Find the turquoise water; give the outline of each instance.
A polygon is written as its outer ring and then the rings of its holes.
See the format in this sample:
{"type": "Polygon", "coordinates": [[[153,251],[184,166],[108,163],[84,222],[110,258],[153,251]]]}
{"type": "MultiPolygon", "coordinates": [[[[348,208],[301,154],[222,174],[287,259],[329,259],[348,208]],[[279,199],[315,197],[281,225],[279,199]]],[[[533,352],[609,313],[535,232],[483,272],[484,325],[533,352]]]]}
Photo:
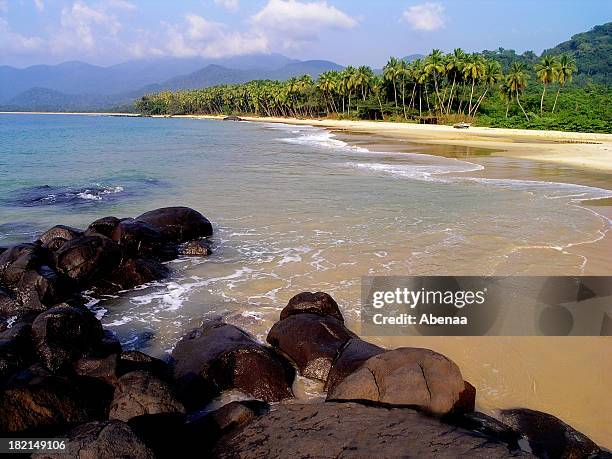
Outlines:
{"type": "Polygon", "coordinates": [[[222,314],[262,338],[290,296],[302,290],[327,290],[337,297],[350,321],[358,318],[359,277],[372,274],[508,274],[524,272],[539,264],[546,271],[580,272],[586,260],[566,250],[574,244],[597,240],[610,224],[592,212],[577,205],[577,199],[611,196],[611,192],[601,189],[543,182],[456,177],[451,173],[481,170],[481,166],[464,161],[426,155],[373,152],[348,145],[322,129],[260,123],[236,123],[202,120],[71,116],[0,115],[0,246],[30,239],[58,222],[81,227],[102,216],[134,216],[156,207],[185,204],[205,214],[215,225],[215,254],[207,259],[183,259],[171,263],[175,273],[171,279],[111,298],[92,299],[92,305],[108,327],[116,331],[126,345],[161,354],[171,348],[181,334],[204,316],[222,314]],[[549,248],[553,254],[548,258],[515,256],[531,248],[549,248]]]}

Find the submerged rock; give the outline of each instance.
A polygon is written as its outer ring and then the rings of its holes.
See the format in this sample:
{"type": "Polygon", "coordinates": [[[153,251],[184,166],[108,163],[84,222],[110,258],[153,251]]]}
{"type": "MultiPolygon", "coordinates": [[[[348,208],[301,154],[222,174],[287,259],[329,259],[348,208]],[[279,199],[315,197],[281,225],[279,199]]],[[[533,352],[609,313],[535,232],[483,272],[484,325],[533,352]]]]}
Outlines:
{"type": "Polygon", "coordinates": [[[339,352],[348,340],[356,336],[344,326],[342,322],[331,316],[325,317],[309,313],[293,314],[274,324],[267,337],[267,342],[288,356],[296,365],[303,376],[320,380],[326,381],[331,367],[339,352]]]}
{"type": "Polygon", "coordinates": [[[185,243],[179,246],[178,251],[178,255],[189,256],[207,256],[213,254],[209,243],[203,240],[193,240],[185,243]]]}
{"type": "Polygon", "coordinates": [[[400,406],[411,406],[435,415],[444,415],[457,412],[465,403],[461,398],[466,387],[458,366],[448,358],[431,350],[416,348],[398,348],[372,357],[353,373],[348,376],[328,394],[327,400],[358,400],[400,406]]]}
{"type": "Polygon", "coordinates": [[[522,436],[527,439],[532,450],[538,457],[572,459],[593,457],[600,452],[600,448],[588,437],[554,416],[550,414],[524,408],[501,410],[501,420],[522,436]]]}
{"type": "Polygon", "coordinates": [[[111,273],[103,278],[94,282],[95,286],[97,292],[107,294],[115,293],[121,290],[128,290],[147,283],[157,281],[166,278],[170,273],[170,269],[163,264],[153,259],[141,258],[129,258],[123,260],[119,266],[111,273]]]}
{"type": "Polygon", "coordinates": [[[391,409],[364,406],[353,403],[325,403],[321,404],[281,404],[268,414],[225,436],[218,442],[213,451],[213,457],[224,458],[301,458],[310,457],[323,459],[332,458],[394,458],[398,457],[431,458],[490,458],[535,457],[527,453],[510,452],[505,444],[472,432],[444,424],[437,419],[424,416],[413,410],[397,408],[391,409]]]}
{"type": "Polygon", "coordinates": [[[167,241],[177,243],[184,242],[204,237],[210,237],[213,233],[213,229],[210,221],[197,211],[187,207],[166,207],[147,212],[135,218],[137,220],[143,222],[158,230],[167,241]]]}
{"type": "Polygon", "coordinates": [[[293,396],[291,387],[294,377],[294,370],[287,361],[273,350],[258,343],[244,331],[234,326],[218,321],[205,321],[201,327],[191,331],[178,342],[172,353],[174,376],[179,384],[183,402],[193,408],[206,402],[220,391],[228,389],[238,389],[254,397],[270,402],[283,400],[293,396]]]}

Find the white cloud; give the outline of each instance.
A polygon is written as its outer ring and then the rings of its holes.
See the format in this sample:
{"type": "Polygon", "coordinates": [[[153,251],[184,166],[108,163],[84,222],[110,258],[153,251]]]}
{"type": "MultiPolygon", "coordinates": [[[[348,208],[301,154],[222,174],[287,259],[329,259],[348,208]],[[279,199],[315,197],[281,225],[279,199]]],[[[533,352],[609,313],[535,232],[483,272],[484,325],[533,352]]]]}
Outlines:
{"type": "Polygon", "coordinates": [[[39,12],[43,12],[45,9],[45,5],[43,0],[33,0],[34,4],[34,5],[38,11],[39,12]]]}
{"type": "Polygon", "coordinates": [[[8,4],[7,0],[0,0],[0,13],[4,13],[8,11],[8,4]]]}
{"type": "Polygon", "coordinates": [[[126,11],[133,11],[137,9],[135,5],[125,0],[107,0],[102,4],[108,9],[114,9],[126,11]]]}
{"type": "Polygon", "coordinates": [[[277,42],[282,43],[287,47],[298,46],[305,42],[316,40],[320,32],[326,29],[350,29],[357,25],[357,20],[324,1],[304,2],[293,0],[269,0],[262,10],[255,14],[251,19],[251,23],[259,30],[275,38],[277,42]]]}
{"type": "Polygon", "coordinates": [[[4,18],[0,18],[0,56],[18,54],[27,54],[42,50],[44,43],[42,39],[38,37],[27,37],[12,31],[8,23],[4,18]]]}
{"type": "Polygon", "coordinates": [[[215,58],[268,52],[268,40],[266,36],[254,30],[240,32],[229,30],[226,25],[208,20],[195,14],[187,14],[183,24],[175,25],[165,24],[167,31],[164,50],[165,54],[180,57],[191,57],[198,56],[215,58]]]}
{"type": "Polygon", "coordinates": [[[239,8],[239,0],[214,0],[214,3],[222,6],[228,10],[234,12],[238,10],[239,8]]]}
{"type": "Polygon", "coordinates": [[[425,31],[433,31],[444,27],[446,20],[444,15],[445,9],[443,5],[439,3],[433,3],[427,2],[425,3],[412,6],[403,12],[403,20],[410,24],[413,29],[425,31]]]}

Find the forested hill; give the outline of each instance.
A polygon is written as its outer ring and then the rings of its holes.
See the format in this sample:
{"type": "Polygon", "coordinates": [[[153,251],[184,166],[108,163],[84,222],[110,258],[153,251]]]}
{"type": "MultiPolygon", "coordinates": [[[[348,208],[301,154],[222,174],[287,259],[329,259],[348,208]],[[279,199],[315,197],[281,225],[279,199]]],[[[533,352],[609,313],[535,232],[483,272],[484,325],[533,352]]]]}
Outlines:
{"type": "Polygon", "coordinates": [[[583,76],[595,82],[612,84],[612,22],[596,26],[590,31],[574,35],[571,39],[558,45],[552,49],[546,50],[543,54],[559,55],[565,53],[572,55],[576,63],[578,70],[577,76],[583,76]]]}

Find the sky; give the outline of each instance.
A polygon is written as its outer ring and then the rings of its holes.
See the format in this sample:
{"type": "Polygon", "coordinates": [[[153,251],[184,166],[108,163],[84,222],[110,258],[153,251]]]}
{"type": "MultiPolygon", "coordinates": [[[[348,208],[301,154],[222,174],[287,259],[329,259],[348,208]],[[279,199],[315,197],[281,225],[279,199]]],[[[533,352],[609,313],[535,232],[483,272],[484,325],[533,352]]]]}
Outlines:
{"type": "Polygon", "coordinates": [[[263,53],[280,53],[296,59],[326,59],[342,64],[382,66],[391,55],[399,57],[419,53],[425,54],[435,47],[447,52],[458,47],[470,52],[502,47],[519,51],[531,50],[538,53],[568,39],[572,35],[612,20],[612,0],[0,0],[0,64],[21,67],[37,64],[53,64],[71,60],[79,60],[99,65],[110,65],[133,59],[164,57],[198,57],[216,58],[263,53]]]}

